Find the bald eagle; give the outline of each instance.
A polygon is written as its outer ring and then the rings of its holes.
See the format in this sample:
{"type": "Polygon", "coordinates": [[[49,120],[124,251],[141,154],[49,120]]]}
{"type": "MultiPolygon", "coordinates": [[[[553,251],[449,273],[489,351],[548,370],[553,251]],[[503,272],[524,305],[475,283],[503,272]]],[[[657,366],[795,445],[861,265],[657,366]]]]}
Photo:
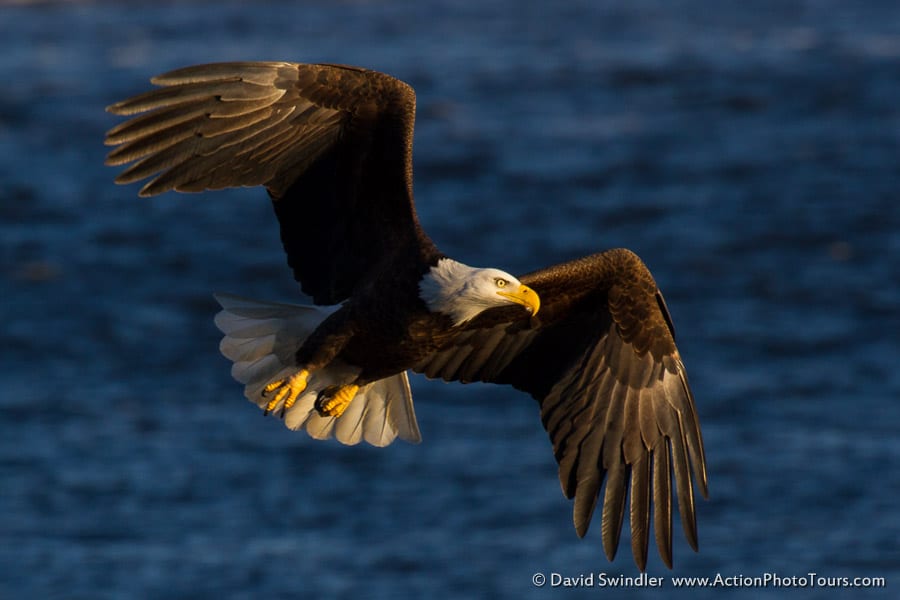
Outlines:
{"type": "Polygon", "coordinates": [[[672,568],[672,495],[676,497],[686,540],[698,550],[693,485],[707,497],[705,458],[698,418],[666,304],[648,269],[633,252],[623,249],[606,251],[517,277],[498,269],[471,267],[444,255],[420,227],[413,203],[412,154],[415,96],[409,85],[382,73],[349,66],[276,62],[239,62],[186,67],[151,79],[159,88],[107,107],[116,115],[138,115],[107,132],[108,165],[132,163],[115,180],[122,184],[153,177],[140,191],[140,196],[263,185],[272,200],[289,266],[313,305],[276,304],[221,294],[216,323],[225,335],[220,351],[233,362],[232,376],[245,385],[246,397],[293,429],[304,429],[315,438],[334,437],[344,444],[389,445],[397,436],[412,443],[421,441],[406,373],[410,370],[448,381],[506,383],[535,397],[552,444],[564,496],[574,499],[574,527],[583,538],[602,492],[601,542],[610,561],[616,554],[628,498],[633,556],[639,569],[646,567],[652,501],[656,544],[663,562],[672,568]]]}

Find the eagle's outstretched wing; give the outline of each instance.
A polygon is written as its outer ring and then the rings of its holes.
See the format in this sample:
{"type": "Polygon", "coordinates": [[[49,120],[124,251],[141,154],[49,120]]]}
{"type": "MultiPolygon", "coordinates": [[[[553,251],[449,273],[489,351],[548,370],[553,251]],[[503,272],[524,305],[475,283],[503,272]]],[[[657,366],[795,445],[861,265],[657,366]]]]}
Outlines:
{"type": "Polygon", "coordinates": [[[111,129],[105,144],[118,146],[106,158],[110,166],[134,162],[115,179],[119,183],[129,183],[155,176],[139,192],[145,197],[171,190],[189,192],[243,186],[265,185],[272,196],[290,266],[305,292],[321,304],[334,304],[347,298],[355,285],[383,257],[405,251],[417,255],[436,251],[419,226],[413,206],[411,157],[416,95],[408,85],[383,73],[336,65],[306,65],[282,62],[235,62],[186,67],[151,79],[162,87],[107,107],[112,114],[139,115],[111,129]]]}
{"type": "Polygon", "coordinates": [[[602,542],[607,555],[612,561],[618,545],[629,488],[633,557],[642,571],[646,564],[652,502],[656,543],[663,561],[672,568],[672,475],[685,536],[694,550],[698,546],[691,472],[704,497],[707,493],[707,476],[700,428],[685,370],[674,342],[672,323],[662,297],[650,273],[638,257],[628,250],[612,250],[522,276],[521,281],[535,290],[542,301],[540,313],[529,320],[518,307],[492,309],[481,314],[444,343],[443,348],[418,365],[415,370],[444,380],[481,381],[510,384],[533,395],[540,402],[542,421],[552,441],[564,495],[574,499],[574,524],[579,537],[586,534],[605,478],[602,507],[602,542]]]}

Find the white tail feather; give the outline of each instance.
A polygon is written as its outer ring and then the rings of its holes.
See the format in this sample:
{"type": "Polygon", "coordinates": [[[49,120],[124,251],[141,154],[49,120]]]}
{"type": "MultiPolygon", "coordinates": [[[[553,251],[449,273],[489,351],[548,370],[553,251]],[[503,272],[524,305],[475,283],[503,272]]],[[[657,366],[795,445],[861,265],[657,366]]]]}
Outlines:
{"type": "MultiPolygon", "coordinates": [[[[263,390],[269,382],[291,376],[301,368],[293,364],[294,353],[319,324],[339,308],[264,302],[226,294],[215,294],[223,310],[216,315],[215,324],[225,335],[220,345],[221,353],[233,361],[232,376],[245,385],[245,396],[263,409],[271,399],[263,396],[263,390]]],[[[313,407],[319,392],[329,386],[342,384],[356,377],[358,369],[339,363],[333,364],[315,371],[310,375],[306,389],[284,416],[285,425],[292,430],[303,428],[315,439],[335,438],[342,443],[352,445],[364,440],[373,446],[387,446],[397,437],[413,443],[421,441],[406,372],[368,384],[360,388],[355,398],[340,417],[321,417],[313,407]]],[[[281,414],[280,405],[272,413],[281,414]]]]}

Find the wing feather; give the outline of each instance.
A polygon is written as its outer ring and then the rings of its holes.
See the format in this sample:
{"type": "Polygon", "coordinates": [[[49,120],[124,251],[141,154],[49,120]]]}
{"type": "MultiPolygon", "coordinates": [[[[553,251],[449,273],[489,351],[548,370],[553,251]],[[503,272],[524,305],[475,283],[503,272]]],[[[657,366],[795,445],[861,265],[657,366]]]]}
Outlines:
{"type": "Polygon", "coordinates": [[[667,567],[672,568],[672,532],[671,509],[672,502],[671,491],[671,472],[669,458],[670,452],[666,438],[659,438],[652,451],[653,463],[653,494],[654,516],[654,528],[658,551],[667,567]]]}
{"type": "Polygon", "coordinates": [[[625,493],[627,482],[626,472],[628,468],[618,456],[607,470],[607,479],[602,512],[601,535],[604,551],[610,561],[614,560],[619,543],[624,518],[625,500],[625,493]]]}
{"type": "MultiPolygon", "coordinates": [[[[606,471],[600,463],[600,454],[604,439],[603,430],[593,429],[588,431],[581,443],[577,444],[584,468],[580,471],[574,468],[571,473],[579,475],[577,480],[572,483],[569,497],[574,496],[573,521],[578,537],[584,537],[588,530],[599,496],[600,491],[606,471]]],[[[564,456],[567,458],[577,453],[569,452],[564,456]]]]}
{"type": "Polygon", "coordinates": [[[632,465],[630,499],[631,547],[636,564],[641,571],[645,571],[648,551],[650,522],[650,458],[645,455],[632,465]]]}
{"type": "Polygon", "coordinates": [[[676,490],[678,505],[685,537],[692,548],[698,551],[698,544],[697,527],[694,510],[693,487],[689,484],[690,479],[687,450],[683,437],[683,430],[681,434],[670,440],[676,481],[676,490]]]}
{"type": "Polygon", "coordinates": [[[601,538],[605,553],[612,561],[619,543],[628,498],[632,553],[639,568],[646,568],[652,511],[656,546],[665,565],[672,566],[672,495],[676,497],[685,537],[693,549],[698,548],[693,483],[707,496],[706,466],[699,423],[681,359],[675,346],[671,318],[649,272],[637,256],[626,250],[612,250],[522,276],[521,280],[541,296],[542,310],[534,319],[505,309],[491,309],[464,326],[415,369],[448,380],[478,380],[510,384],[533,395],[540,403],[542,420],[551,440],[564,496],[574,499],[573,520],[577,535],[585,536],[602,493],[601,538]]]}
{"type": "Polygon", "coordinates": [[[474,377],[488,358],[496,351],[499,345],[505,337],[505,333],[499,328],[485,336],[484,341],[480,345],[472,347],[472,351],[467,354],[464,361],[462,361],[459,367],[459,380],[463,382],[472,381],[474,377]]]}

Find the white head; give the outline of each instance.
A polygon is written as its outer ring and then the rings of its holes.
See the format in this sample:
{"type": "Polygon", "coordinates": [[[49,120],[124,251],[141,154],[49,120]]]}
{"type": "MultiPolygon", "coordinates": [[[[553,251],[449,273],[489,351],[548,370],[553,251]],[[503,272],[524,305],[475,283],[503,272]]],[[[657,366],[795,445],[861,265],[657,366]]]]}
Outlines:
{"type": "Polygon", "coordinates": [[[537,294],[513,276],[501,270],[490,268],[474,268],[444,257],[422,279],[419,285],[420,296],[430,311],[443,313],[452,318],[454,325],[459,325],[470,320],[486,309],[513,304],[522,305],[532,316],[539,311],[540,301],[537,294]]]}

